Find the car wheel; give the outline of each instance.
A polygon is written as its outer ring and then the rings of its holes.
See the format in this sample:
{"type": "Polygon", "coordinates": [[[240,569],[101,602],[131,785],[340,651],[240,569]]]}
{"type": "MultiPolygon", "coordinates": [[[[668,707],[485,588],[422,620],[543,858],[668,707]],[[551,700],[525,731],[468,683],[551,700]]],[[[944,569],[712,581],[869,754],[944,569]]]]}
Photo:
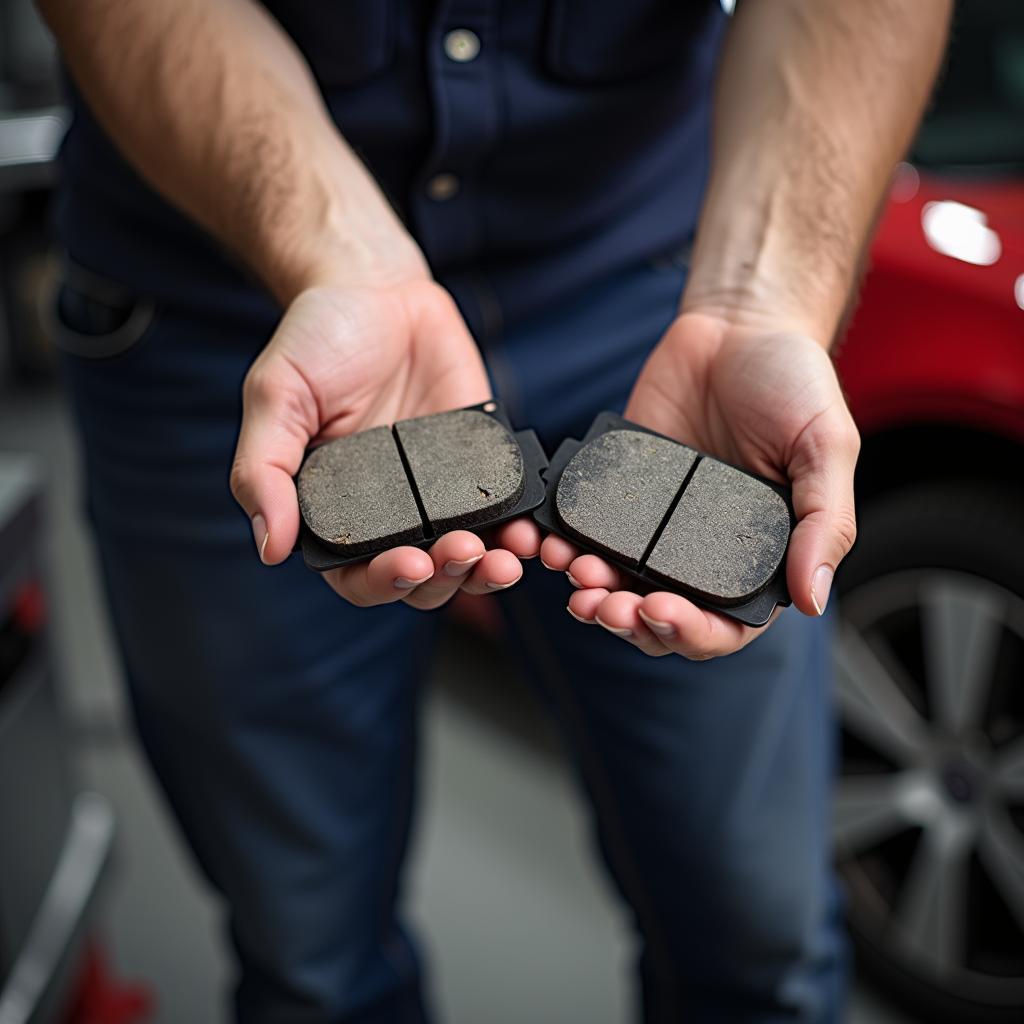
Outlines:
{"type": "Polygon", "coordinates": [[[861,539],[839,575],[840,619],[836,648],[838,701],[843,738],[833,831],[838,866],[847,888],[849,921],[861,964],[913,1012],[927,1020],[1024,1021],[1024,507],[1019,494],[966,481],[946,482],[880,496],[861,511],[861,539]]]}

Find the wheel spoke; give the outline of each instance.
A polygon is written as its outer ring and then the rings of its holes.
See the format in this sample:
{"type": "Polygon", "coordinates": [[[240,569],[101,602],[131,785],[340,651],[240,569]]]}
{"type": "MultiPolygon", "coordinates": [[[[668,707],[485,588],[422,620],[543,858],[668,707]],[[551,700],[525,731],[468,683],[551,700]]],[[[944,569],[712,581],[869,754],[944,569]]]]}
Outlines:
{"type": "Polygon", "coordinates": [[[911,825],[900,797],[905,783],[900,775],[880,776],[852,776],[841,779],[836,785],[833,795],[833,842],[842,853],[853,854],[869,848],[907,829],[911,825]]]}
{"type": "Polygon", "coordinates": [[[845,624],[840,630],[836,646],[837,694],[845,725],[862,740],[900,765],[915,763],[924,751],[927,740],[927,728],[888,668],[856,629],[845,624]]]}
{"type": "Polygon", "coordinates": [[[1012,743],[997,755],[993,776],[993,780],[1007,798],[1013,802],[1020,801],[1024,802],[1024,737],[1012,743]]]}
{"type": "Polygon", "coordinates": [[[987,815],[982,826],[979,849],[981,860],[1004,901],[1016,919],[1020,928],[1024,931],[1024,836],[1002,809],[992,808],[987,815]]]}
{"type": "Polygon", "coordinates": [[[968,853],[970,849],[970,828],[945,813],[924,830],[912,860],[892,918],[907,944],[918,955],[936,964],[945,966],[963,963],[968,879],[968,853]]]}
{"type": "Polygon", "coordinates": [[[928,685],[937,721],[952,735],[961,736],[978,726],[985,707],[1002,632],[1004,607],[993,590],[979,583],[936,575],[935,583],[924,588],[921,596],[923,641],[928,685]]]}

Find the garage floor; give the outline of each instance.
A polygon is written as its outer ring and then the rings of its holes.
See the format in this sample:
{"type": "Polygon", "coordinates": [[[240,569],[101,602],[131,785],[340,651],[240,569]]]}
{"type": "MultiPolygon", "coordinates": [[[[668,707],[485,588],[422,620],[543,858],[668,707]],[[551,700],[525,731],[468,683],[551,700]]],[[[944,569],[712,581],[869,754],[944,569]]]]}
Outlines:
{"type": "MultiPolygon", "coordinates": [[[[493,679],[486,692],[474,681],[474,654],[449,644],[437,665],[427,701],[423,796],[411,876],[414,916],[428,934],[436,1000],[443,1020],[492,1024],[607,1024],[628,1020],[632,997],[625,920],[589,856],[583,814],[554,742],[525,691],[514,679],[493,679]]],[[[170,822],[126,724],[116,662],[86,537],[76,509],[74,445],[64,406],[55,391],[46,387],[0,396],[0,449],[37,453],[50,481],[51,590],[64,689],[82,784],[109,796],[117,811],[121,838],[103,913],[107,941],[121,975],[147,980],[157,992],[161,1024],[210,1024],[224,1020],[231,967],[220,941],[219,908],[199,879],[170,822]]],[[[898,1024],[909,1019],[886,1008],[873,993],[857,985],[849,1018],[852,1024],[898,1024]]]]}

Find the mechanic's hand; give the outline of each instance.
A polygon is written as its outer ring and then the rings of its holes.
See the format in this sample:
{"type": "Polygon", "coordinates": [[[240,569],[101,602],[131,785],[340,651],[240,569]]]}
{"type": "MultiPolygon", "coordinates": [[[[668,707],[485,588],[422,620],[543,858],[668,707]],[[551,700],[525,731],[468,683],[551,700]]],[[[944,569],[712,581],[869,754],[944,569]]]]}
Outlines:
{"type": "MultiPolygon", "coordinates": [[[[294,481],[308,444],[413,417],[484,402],[491,396],[481,357],[451,297],[439,286],[424,278],[384,287],[318,288],[302,292],[290,305],[272,339],[251,367],[244,384],[242,426],[231,474],[232,493],[250,517],[258,553],[267,565],[280,563],[292,552],[299,529],[300,515],[294,481]]],[[[508,588],[522,576],[520,559],[536,556],[541,536],[531,520],[519,519],[494,530],[490,551],[478,536],[462,530],[443,536],[427,551],[412,547],[393,548],[364,563],[327,572],[323,576],[340,595],[355,604],[366,606],[403,600],[420,609],[439,607],[461,588],[475,594],[508,588]]]]}
{"type": "MultiPolygon", "coordinates": [[[[797,608],[810,615],[824,612],[835,568],[852,547],[856,535],[853,480],[860,439],[844,400],[829,355],[810,336],[794,331],[781,331],[749,322],[740,327],[719,316],[687,311],[677,319],[650,356],[635,385],[625,413],[629,419],[761,475],[792,484],[797,525],[788,549],[786,568],[789,591],[797,608]]],[[[677,653],[695,660],[728,654],[744,646],[768,627],[753,629],[664,591],[641,596],[629,590],[629,580],[596,555],[582,555],[568,542],[552,535],[543,540],[541,559],[548,568],[567,572],[577,591],[570,597],[568,612],[585,623],[597,623],[654,656],[677,653]]]]}

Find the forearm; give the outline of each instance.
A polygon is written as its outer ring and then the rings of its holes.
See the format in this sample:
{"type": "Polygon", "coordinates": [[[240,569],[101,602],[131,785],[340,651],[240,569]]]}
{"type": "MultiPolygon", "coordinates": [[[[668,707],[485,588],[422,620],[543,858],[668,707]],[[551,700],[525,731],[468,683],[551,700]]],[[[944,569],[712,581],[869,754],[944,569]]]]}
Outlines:
{"type": "Polygon", "coordinates": [[[286,35],[262,8],[249,0],[40,0],[39,6],[59,42],[71,74],[115,143],[148,182],[251,266],[283,303],[311,284],[349,279],[386,281],[425,271],[423,259],[365,168],[351,152],[331,122],[307,65],[286,35]]]}
{"type": "Polygon", "coordinates": [[[929,93],[946,40],[950,0],[861,0],[857,3],[826,3],[819,0],[741,0],[727,39],[716,92],[711,177],[698,232],[684,308],[718,310],[754,322],[773,319],[808,333],[826,345],[831,342],[855,280],[860,255],[894,166],[906,150],[929,93]]]}

